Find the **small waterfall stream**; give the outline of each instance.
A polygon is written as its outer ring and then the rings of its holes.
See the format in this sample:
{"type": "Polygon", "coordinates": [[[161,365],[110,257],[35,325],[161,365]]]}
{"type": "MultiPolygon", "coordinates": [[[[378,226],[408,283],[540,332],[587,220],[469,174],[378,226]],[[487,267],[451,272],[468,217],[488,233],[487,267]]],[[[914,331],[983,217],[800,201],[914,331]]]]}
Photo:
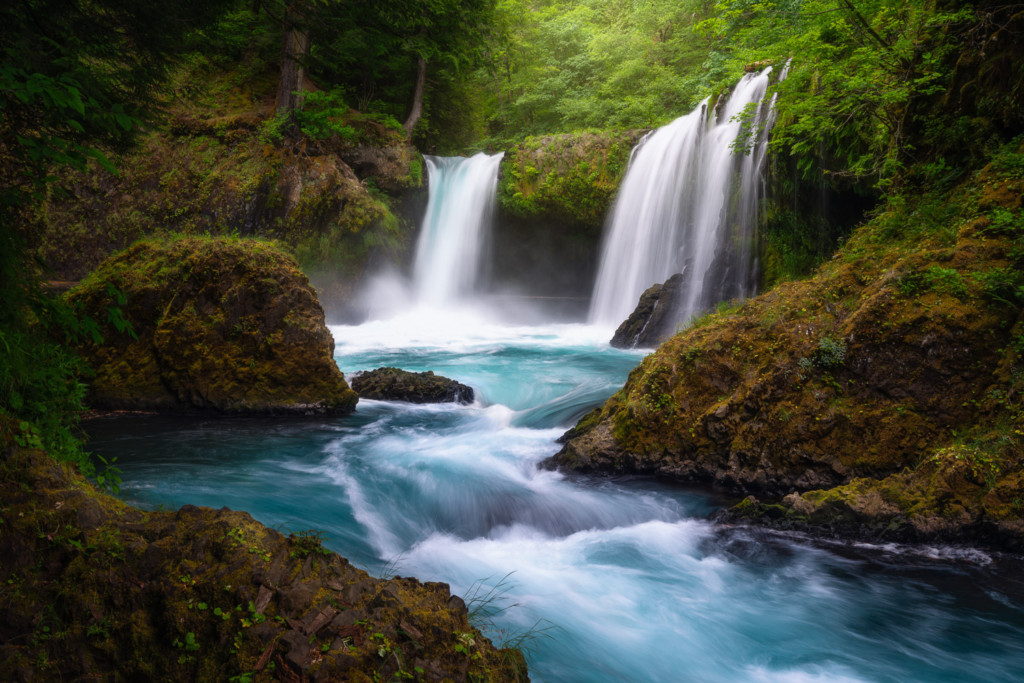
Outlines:
{"type": "Polygon", "coordinates": [[[429,181],[429,200],[417,246],[413,277],[413,288],[418,304],[440,306],[458,301],[473,293],[480,277],[484,252],[493,211],[501,154],[491,155],[481,153],[469,158],[426,156],[429,181]]]}
{"type": "Polygon", "coordinates": [[[614,326],[629,316],[644,289],[681,271],[684,279],[681,310],[676,311],[676,320],[683,322],[719,300],[751,295],[755,279],[755,230],[767,136],[763,133],[771,126],[773,100],[766,105],[764,98],[769,82],[770,67],[759,73],[744,76],[721,107],[712,107],[706,99],[693,112],[650,134],[635,150],[607,226],[590,312],[590,322],[614,326]],[[752,146],[748,154],[737,153],[733,147],[743,132],[743,124],[735,118],[751,105],[757,107],[753,122],[752,146]]]}

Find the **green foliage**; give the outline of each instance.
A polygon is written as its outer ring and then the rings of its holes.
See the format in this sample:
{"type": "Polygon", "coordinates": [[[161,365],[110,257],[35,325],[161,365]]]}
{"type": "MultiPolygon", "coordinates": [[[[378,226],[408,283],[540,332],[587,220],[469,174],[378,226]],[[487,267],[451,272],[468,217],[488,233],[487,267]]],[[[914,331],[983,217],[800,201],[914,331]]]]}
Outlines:
{"type": "Polygon", "coordinates": [[[843,338],[825,337],[819,341],[817,347],[811,355],[802,358],[797,362],[802,371],[809,371],[814,368],[826,371],[834,370],[841,367],[846,360],[847,344],[843,338]]]}
{"type": "Polygon", "coordinates": [[[519,217],[530,218],[539,215],[553,216],[568,224],[599,229],[603,222],[628,161],[636,135],[594,132],[527,138],[507,151],[499,182],[498,199],[504,209],[519,217]]]}
{"type": "Polygon", "coordinates": [[[498,0],[489,68],[477,76],[492,98],[486,104],[489,133],[497,139],[513,139],[525,134],[565,132],[591,127],[640,127],[661,124],[686,112],[704,96],[734,81],[738,66],[717,50],[719,41],[698,33],[695,23],[711,15],[712,5],[695,1],[653,0],[642,3],[623,3],[612,0],[572,0],[560,3],[535,3],[528,0],[498,0]]]}
{"type": "Polygon", "coordinates": [[[304,135],[315,140],[336,136],[344,141],[354,141],[358,135],[354,128],[342,122],[348,118],[349,107],[344,103],[344,88],[335,88],[329,91],[312,92],[305,95],[302,109],[292,112],[293,119],[304,135]]]}
{"type": "Polygon", "coordinates": [[[1008,178],[1020,179],[1024,179],[1024,154],[1019,151],[1021,148],[1021,139],[1017,138],[1012,145],[1005,148],[1000,152],[993,156],[991,162],[992,170],[997,173],[1008,178]]]}
{"type": "MultiPolygon", "coordinates": [[[[74,432],[83,405],[82,364],[65,347],[72,339],[98,339],[98,326],[42,288],[39,268],[26,257],[29,208],[53,190],[54,171],[62,167],[84,168],[91,158],[112,171],[104,149],[115,149],[129,142],[151,100],[152,86],[164,76],[166,61],[185,31],[207,20],[223,8],[223,2],[204,3],[201,8],[180,0],[157,4],[136,0],[99,0],[87,3],[58,0],[28,0],[0,7],[0,157],[0,361],[0,416],[17,420],[18,431],[14,438],[24,446],[45,448],[53,457],[78,464],[85,474],[96,476],[101,485],[117,487],[117,468],[101,460],[106,469],[98,472],[74,432]]],[[[119,309],[124,302],[117,290],[110,290],[115,302],[105,310],[109,322],[120,330],[131,332],[119,309]]]]}
{"type": "Polygon", "coordinates": [[[980,284],[982,291],[982,296],[992,302],[1007,305],[1013,307],[1024,305],[1024,272],[1016,268],[1002,267],[1004,268],[994,268],[974,273],[973,277],[980,284]]]}
{"type": "Polygon", "coordinates": [[[960,272],[952,268],[945,268],[934,264],[923,270],[906,273],[900,277],[897,283],[897,289],[905,296],[915,296],[927,291],[933,291],[952,295],[964,300],[968,295],[967,283],[960,272]]]}

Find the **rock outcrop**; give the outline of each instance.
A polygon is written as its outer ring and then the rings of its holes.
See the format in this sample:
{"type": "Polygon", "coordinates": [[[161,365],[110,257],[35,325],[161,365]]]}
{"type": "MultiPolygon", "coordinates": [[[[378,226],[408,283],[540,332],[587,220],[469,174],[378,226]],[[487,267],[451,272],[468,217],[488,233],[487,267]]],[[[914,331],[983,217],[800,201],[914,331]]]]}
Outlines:
{"type": "Polygon", "coordinates": [[[344,414],[353,411],[357,399],[333,359],[334,343],[315,293],[293,260],[271,244],[248,240],[187,238],[177,240],[140,242],[112,257],[66,298],[100,324],[102,339],[82,343],[80,351],[93,372],[87,401],[95,408],[238,414],[344,414]]]}
{"type": "Polygon", "coordinates": [[[354,374],[351,379],[353,388],[360,397],[378,400],[394,400],[415,403],[428,403],[451,402],[466,404],[472,403],[474,399],[474,392],[472,388],[455,380],[436,375],[431,371],[416,373],[392,367],[383,367],[375,370],[354,374]]]}
{"type": "Polygon", "coordinates": [[[838,528],[870,528],[889,536],[995,539],[1002,545],[1024,542],[1024,317],[1024,240],[1023,181],[1015,165],[1024,159],[1024,148],[1005,152],[978,176],[945,194],[929,193],[906,205],[896,204],[855,233],[840,252],[811,279],[784,284],[733,311],[708,315],[662,345],[632,372],[624,388],[575,426],[548,465],[582,471],[648,473],[683,481],[712,482],[764,500],[742,506],[749,514],[782,516],[794,524],[820,524],[838,528]],[[928,215],[907,207],[929,205],[928,215]]]}
{"type": "Polygon", "coordinates": [[[359,681],[382,680],[463,681],[528,681],[524,659],[517,650],[498,650],[469,622],[465,603],[443,583],[423,583],[411,578],[375,579],[321,545],[321,535],[313,530],[283,535],[256,522],[247,513],[186,506],[177,511],[144,512],[94,490],[87,482],[40,451],[17,446],[16,422],[0,417],[0,494],[5,506],[0,546],[0,679],[12,681],[107,679],[197,681],[359,681]]]}
{"type": "Polygon", "coordinates": [[[520,218],[535,219],[539,217],[554,220],[566,226],[587,227],[599,233],[625,171],[632,149],[646,131],[588,132],[529,138],[507,150],[501,164],[498,199],[501,210],[520,218]]]}
{"type": "Polygon", "coordinates": [[[677,273],[663,283],[653,285],[643,292],[634,311],[616,330],[610,342],[611,346],[618,348],[637,348],[654,347],[663,342],[677,331],[678,323],[674,316],[680,288],[683,282],[682,273],[677,273]]]}

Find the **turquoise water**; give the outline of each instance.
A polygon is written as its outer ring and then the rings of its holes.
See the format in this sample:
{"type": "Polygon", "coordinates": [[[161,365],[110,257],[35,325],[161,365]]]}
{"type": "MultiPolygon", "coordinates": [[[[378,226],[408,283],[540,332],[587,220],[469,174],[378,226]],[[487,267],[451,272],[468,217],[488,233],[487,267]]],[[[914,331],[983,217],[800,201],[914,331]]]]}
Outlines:
{"type": "Polygon", "coordinates": [[[423,311],[356,327],[333,326],[338,364],[347,373],[386,365],[437,372],[474,386],[479,399],[471,406],[417,406],[394,402],[361,401],[354,416],[316,419],[251,419],[116,418],[90,422],[92,450],[117,459],[124,472],[123,497],[139,506],[174,508],[187,503],[247,510],[264,523],[282,530],[322,529],[330,547],[376,574],[388,572],[447,582],[462,596],[504,580],[491,634],[498,643],[528,628],[542,631],[528,643],[534,681],[1024,681],[1024,594],[1017,559],[973,551],[933,548],[824,545],[805,539],[713,525],[705,518],[723,503],[711,495],[640,478],[577,477],[539,470],[536,465],[559,448],[555,441],[576,419],[616,390],[643,356],[607,347],[611,331],[580,325],[506,326],[471,312],[423,311]]]}

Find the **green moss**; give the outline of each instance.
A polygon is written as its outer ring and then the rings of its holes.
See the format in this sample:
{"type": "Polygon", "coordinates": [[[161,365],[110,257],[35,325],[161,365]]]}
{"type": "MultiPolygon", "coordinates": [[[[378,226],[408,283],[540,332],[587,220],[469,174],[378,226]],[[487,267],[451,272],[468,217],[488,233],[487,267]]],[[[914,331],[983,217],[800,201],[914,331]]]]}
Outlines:
{"type": "Polygon", "coordinates": [[[638,133],[578,133],[537,138],[531,137],[507,151],[502,161],[498,197],[502,209],[519,218],[534,218],[541,216],[575,226],[584,226],[599,230],[609,210],[615,193],[625,171],[631,149],[639,137],[638,133]]]}

